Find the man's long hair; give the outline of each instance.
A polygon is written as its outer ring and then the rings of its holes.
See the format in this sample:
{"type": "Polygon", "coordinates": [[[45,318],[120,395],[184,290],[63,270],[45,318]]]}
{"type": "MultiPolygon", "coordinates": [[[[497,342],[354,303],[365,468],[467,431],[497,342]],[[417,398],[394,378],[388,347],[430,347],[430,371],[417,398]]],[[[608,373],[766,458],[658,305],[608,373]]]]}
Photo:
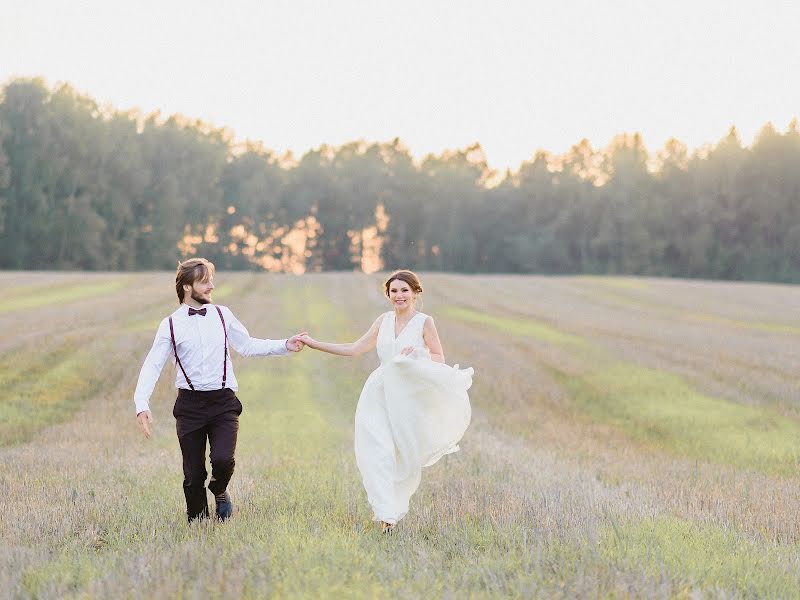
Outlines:
{"type": "Polygon", "coordinates": [[[176,291],[179,303],[181,305],[184,301],[185,292],[183,285],[192,285],[197,281],[206,281],[214,275],[216,266],[205,258],[193,258],[178,263],[176,274],[176,291]]]}

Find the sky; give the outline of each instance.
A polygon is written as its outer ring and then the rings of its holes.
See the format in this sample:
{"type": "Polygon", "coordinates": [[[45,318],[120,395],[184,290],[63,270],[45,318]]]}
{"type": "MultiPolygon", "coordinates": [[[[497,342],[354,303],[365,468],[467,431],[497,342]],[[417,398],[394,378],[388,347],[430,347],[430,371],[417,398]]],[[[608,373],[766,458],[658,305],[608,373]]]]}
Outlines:
{"type": "Polygon", "coordinates": [[[358,139],[386,142],[398,136],[416,157],[481,142],[491,167],[515,170],[540,148],[560,155],[585,137],[596,147],[606,146],[616,134],[640,132],[652,152],[673,136],[693,148],[720,140],[734,124],[747,145],[768,120],[782,131],[800,111],[800,2],[705,0],[659,2],[618,0],[498,1],[339,0],[328,2],[249,0],[218,1],[2,0],[0,7],[0,84],[16,77],[42,77],[50,85],[64,81],[103,104],[169,115],[176,112],[233,129],[237,140],[258,140],[279,154],[291,149],[297,156],[324,143],[338,145],[358,139]]]}

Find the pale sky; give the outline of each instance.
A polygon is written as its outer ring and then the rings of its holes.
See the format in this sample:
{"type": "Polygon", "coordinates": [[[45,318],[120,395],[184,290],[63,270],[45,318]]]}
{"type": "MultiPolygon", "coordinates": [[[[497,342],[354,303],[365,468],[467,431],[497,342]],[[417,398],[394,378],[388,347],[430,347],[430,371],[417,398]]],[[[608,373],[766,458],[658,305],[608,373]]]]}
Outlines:
{"type": "Polygon", "coordinates": [[[653,3],[645,0],[537,1],[338,0],[326,2],[251,0],[214,1],[2,0],[0,7],[0,83],[18,76],[41,76],[51,85],[64,80],[97,100],[120,108],[179,113],[233,129],[238,140],[253,139],[280,153],[290,149],[298,155],[323,143],[338,145],[352,140],[385,141],[399,136],[417,158],[480,141],[493,168],[515,170],[539,148],[560,154],[586,136],[596,148],[607,145],[616,133],[641,132],[649,149],[654,152],[673,136],[692,147],[719,140],[734,123],[747,145],[767,120],[783,131],[800,108],[800,2],[680,0],[653,3]]]}

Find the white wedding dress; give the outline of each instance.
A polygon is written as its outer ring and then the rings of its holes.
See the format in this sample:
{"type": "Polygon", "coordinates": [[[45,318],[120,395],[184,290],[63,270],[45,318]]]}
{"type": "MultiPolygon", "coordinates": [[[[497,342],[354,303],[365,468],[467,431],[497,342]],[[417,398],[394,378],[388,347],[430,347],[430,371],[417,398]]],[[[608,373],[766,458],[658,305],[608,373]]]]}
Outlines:
{"type": "Polygon", "coordinates": [[[423,340],[423,327],[428,316],[422,313],[415,314],[396,338],[395,335],[395,311],[383,315],[377,339],[377,351],[381,364],[368,378],[361,393],[355,415],[355,456],[375,519],[396,524],[408,511],[410,498],[420,483],[422,468],[433,464],[443,456],[458,450],[458,444],[470,422],[471,409],[467,392],[472,382],[473,368],[461,369],[432,361],[423,340]],[[416,350],[409,356],[400,355],[401,350],[411,345],[416,350]]]}

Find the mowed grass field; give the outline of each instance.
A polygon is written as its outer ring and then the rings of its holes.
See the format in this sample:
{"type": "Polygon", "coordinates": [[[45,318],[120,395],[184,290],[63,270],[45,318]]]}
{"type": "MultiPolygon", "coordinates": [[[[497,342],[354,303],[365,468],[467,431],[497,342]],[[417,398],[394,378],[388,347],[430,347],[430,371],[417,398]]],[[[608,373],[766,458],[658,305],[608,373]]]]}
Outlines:
{"type": "MultiPolygon", "coordinates": [[[[231,492],[238,511],[228,523],[185,524],[180,455],[172,418],[174,366],[167,364],[152,399],[155,437],[146,442],[135,424],[132,397],[138,372],[158,324],[175,307],[172,273],[96,274],[0,273],[0,486],[0,596],[45,598],[284,597],[495,597],[800,598],[800,286],[626,278],[423,275],[425,312],[435,317],[449,362],[474,367],[473,420],[459,451],[426,470],[408,515],[391,538],[379,534],[361,485],[352,450],[353,415],[362,383],[377,364],[375,353],[351,360],[308,351],[288,357],[234,358],[244,410],[231,492]]],[[[354,341],[387,306],[381,294],[381,275],[327,274],[302,276],[219,273],[215,301],[230,306],[254,336],[280,338],[304,328],[322,340],[354,341]]]]}

